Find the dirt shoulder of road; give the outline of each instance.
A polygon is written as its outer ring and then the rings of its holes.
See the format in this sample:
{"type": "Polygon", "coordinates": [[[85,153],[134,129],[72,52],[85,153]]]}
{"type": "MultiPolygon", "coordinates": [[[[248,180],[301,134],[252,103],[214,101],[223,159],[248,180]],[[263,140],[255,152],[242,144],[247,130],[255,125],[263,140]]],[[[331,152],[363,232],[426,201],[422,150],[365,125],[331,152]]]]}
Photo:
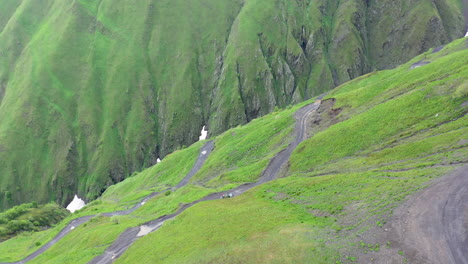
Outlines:
{"type": "Polygon", "coordinates": [[[396,209],[386,225],[381,228],[376,228],[367,232],[373,241],[381,244],[380,251],[359,256],[359,263],[376,263],[389,264],[398,263],[427,264],[468,264],[468,165],[457,168],[451,172],[432,181],[428,187],[419,192],[414,194],[405,202],[396,209]]]}

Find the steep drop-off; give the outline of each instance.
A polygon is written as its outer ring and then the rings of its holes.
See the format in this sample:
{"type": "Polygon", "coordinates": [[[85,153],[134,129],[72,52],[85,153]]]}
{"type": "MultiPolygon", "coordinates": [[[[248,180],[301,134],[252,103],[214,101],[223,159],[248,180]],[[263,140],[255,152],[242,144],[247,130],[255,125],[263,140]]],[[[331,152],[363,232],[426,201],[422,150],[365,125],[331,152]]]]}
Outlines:
{"type": "Polygon", "coordinates": [[[281,107],[304,100],[344,82],[376,69],[391,68],[432,47],[441,45],[465,33],[461,2],[457,0],[365,1],[222,0],[170,1],[143,0],[131,4],[122,0],[84,0],[64,1],[44,0],[0,1],[0,209],[22,202],[54,200],[62,204],[71,200],[76,192],[92,200],[107,187],[131,174],[155,163],[156,159],[197,140],[202,126],[208,125],[211,136],[271,112],[275,106],[281,107]]]}

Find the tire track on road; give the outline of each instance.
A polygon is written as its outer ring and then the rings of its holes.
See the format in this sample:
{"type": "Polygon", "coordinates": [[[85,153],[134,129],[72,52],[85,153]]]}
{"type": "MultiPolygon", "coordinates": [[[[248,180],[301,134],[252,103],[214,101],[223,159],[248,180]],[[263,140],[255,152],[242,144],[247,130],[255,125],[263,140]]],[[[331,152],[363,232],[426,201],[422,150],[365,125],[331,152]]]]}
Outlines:
{"type": "Polygon", "coordinates": [[[468,264],[468,167],[466,165],[443,177],[420,193],[412,198],[395,212],[394,217],[390,225],[393,230],[391,239],[401,245],[400,248],[404,249],[408,256],[414,263],[453,264],[468,264]]]}

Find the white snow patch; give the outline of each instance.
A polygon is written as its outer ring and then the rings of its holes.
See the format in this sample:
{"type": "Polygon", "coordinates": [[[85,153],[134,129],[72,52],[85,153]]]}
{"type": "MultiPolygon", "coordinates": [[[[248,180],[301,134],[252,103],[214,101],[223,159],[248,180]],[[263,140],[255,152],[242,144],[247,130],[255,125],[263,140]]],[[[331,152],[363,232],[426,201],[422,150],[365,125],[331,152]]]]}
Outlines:
{"type": "Polygon", "coordinates": [[[144,236],[153,231],[159,228],[164,223],[159,223],[155,226],[150,226],[144,225],[140,226],[140,230],[136,237],[139,237],[144,236]]]}
{"type": "Polygon", "coordinates": [[[145,203],[146,202],[141,202],[141,205],[144,205],[145,203]]]}
{"type": "Polygon", "coordinates": [[[75,226],[71,226],[70,230],[76,229],[75,228],[75,226]]]}
{"type": "Polygon", "coordinates": [[[202,155],[206,155],[207,151],[202,151],[201,153],[202,155]]]}
{"type": "Polygon", "coordinates": [[[144,225],[143,224],[140,228],[140,230],[138,234],[137,233],[137,237],[140,237],[145,235],[149,233],[150,231],[151,233],[152,228],[148,226],[144,225]]]}
{"type": "Polygon", "coordinates": [[[82,208],[86,205],[85,202],[76,195],[75,194],[73,201],[65,208],[68,210],[73,213],[74,212],[82,208]]]}
{"type": "Polygon", "coordinates": [[[201,136],[199,137],[199,141],[204,140],[207,138],[208,132],[209,131],[207,131],[205,126],[203,126],[203,127],[200,133],[201,133],[201,136]]]}

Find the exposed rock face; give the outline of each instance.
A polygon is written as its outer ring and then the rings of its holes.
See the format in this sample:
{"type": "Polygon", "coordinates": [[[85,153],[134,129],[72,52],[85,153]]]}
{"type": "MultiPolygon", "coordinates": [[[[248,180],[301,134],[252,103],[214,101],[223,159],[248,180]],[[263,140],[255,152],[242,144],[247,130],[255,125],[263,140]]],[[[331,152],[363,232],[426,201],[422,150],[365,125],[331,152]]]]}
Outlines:
{"type": "Polygon", "coordinates": [[[304,100],[375,69],[391,68],[428,49],[464,35],[465,31],[462,9],[458,0],[385,0],[381,1],[293,0],[272,1],[268,0],[146,0],[129,3],[122,0],[89,1],[26,0],[12,1],[0,0],[0,127],[0,207],[8,207],[20,202],[55,200],[63,205],[69,202],[75,193],[89,200],[100,194],[106,187],[150,165],[174,150],[198,140],[200,130],[206,124],[213,135],[271,112],[275,106],[283,106],[304,100]]]}

